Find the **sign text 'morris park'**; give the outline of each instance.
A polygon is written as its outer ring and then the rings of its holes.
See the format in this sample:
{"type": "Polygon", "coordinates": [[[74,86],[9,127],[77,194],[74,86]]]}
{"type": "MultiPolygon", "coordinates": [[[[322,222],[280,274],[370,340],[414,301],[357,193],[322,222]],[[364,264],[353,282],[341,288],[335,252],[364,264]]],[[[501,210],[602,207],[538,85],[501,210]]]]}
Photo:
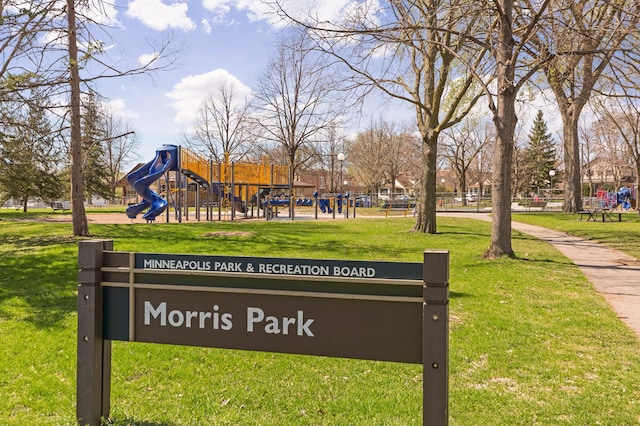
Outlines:
{"type": "MultiPolygon", "coordinates": [[[[155,323],[161,327],[171,327],[178,328],[182,327],[226,331],[231,331],[234,327],[234,314],[220,309],[220,305],[213,305],[210,310],[191,310],[171,309],[167,302],[163,301],[155,305],[149,301],[144,301],[144,325],[149,326],[155,323]]],[[[248,306],[246,310],[246,315],[242,318],[243,330],[249,333],[260,330],[267,334],[275,334],[292,335],[314,337],[311,327],[315,320],[305,318],[303,310],[297,310],[293,316],[282,316],[266,315],[262,307],[248,306]]]]}

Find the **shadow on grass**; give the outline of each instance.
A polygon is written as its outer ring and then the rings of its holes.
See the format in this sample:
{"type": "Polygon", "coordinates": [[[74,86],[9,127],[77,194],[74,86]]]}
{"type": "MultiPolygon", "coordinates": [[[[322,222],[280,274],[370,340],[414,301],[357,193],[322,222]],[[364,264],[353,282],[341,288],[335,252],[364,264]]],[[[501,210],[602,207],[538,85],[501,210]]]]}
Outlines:
{"type": "Polygon", "coordinates": [[[13,246],[13,250],[3,253],[0,257],[0,317],[30,322],[40,328],[49,328],[57,326],[70,313],[76,310],[77,269],[75,257],[77,253],[75,239],[54,236],[28,237],[23,236],[8,242],[13,246]]]}
{"type": "MultiPolygon", "coordinates": [[[[363,245],[370,246],[371,237],[366,229],[346,226],[342,223],[330,222],[314,222],[312,227],[308,222],[301,221],[296,223],[250,222],[229,224],[217,222],[185,224],[156,224],[148,227],[121,225],[96,225],[92,227],[95,236],[115,239],[117,250],[146,251],[155,251],[159,248],[185,252],[181,247],[189,248],[191,253],[209,253],[224,252],[230,255],[289,257],[298,257],[301,253],[304,257],[357,259],[362,257],[363,245]],[[212,231],[222,232],[226,230],[251,232],[251,236],[211,236],[212,231]]],[[[387,257],[392,258],[415,255],[415,247],[394,244],[395,246],[385,245],[380,253],[387,257]]],[[[398,241],[403,236],[396,236],[394,240],[398,241]]]]}
{"type": "MultiPolygon", "coordinates": [[[[173,224],[157,224],[148,226],[112,225],[92,225],[91,230],[95,237],[116,240],[116,250],[185,252],[192,253],[211,253],[222,252],[241,255],[287,257],[310,256],[320,258],[359,259],[366,253],[373,261],[378,256],[388,259],[416,258],[416,248],[432,236],[411,234],[408,225],[390,226],[393,222],[357,222],[353,224],[345,221],[340,222],[294,223],[247,222],[241,225],[216,222],[189,225],[173,224]],[[251,237],[213,238],[204,236],[212,230],[238,230],[251,231],[251,237]],[[388,227],[388,232],[372,243],[371,228],[388,227]],[[413,244],[402,244],[403,240],[413,240],[413,244]]],[[[0,248],[0,318],[30,322],[41,328],[55,327],[77,309],[77,238],[70,236],[68,225],[55,224],[24,225],[24,231],[3,233],[0,248]]],[[[463,297],[463,294],[452,293],[451,298],[463,297]]],[[[448,233],[460,232],[447,226],[448,233]]]]}
{"type": "Polygon", "coordinates": [[[466,297],[470,296],[469,295],[465,293],[453,291],[450,291],[449,294],[449,298],[452,299],[458,299],[466,297]]]}
{"type": "Polygon", "coordinates": [[[110,418],[109,420],[101,422],[102,426],[172,426],[176,423],[158,422],[138,421],[134,419],[114,419],[110,418]]]}

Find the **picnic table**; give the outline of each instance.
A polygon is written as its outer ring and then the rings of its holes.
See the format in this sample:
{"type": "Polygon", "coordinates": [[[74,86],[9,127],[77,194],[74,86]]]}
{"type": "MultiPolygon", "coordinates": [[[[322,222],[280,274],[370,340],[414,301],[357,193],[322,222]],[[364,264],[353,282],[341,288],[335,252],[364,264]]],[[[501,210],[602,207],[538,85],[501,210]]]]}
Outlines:
{"type": "Polygon", "coordinates": [[[580,216],[580,220],[582,220],[584,216],[587,216],[587,221],[592,221],[596,222],[599,218],[603,222],[610,221],[608,222],[613,222],[617,214],[617,221],[620,222],[622,221],[622,213],[609,208],[586,208],[579,212],[580,216]]]}
{"type": "Polygon", "coordinates": [[[70,201],[56,201],[51,203],[51,207],[54,212],[58,210],[64,211],[69,210],[71,209],[71,205],[70,201]]]}

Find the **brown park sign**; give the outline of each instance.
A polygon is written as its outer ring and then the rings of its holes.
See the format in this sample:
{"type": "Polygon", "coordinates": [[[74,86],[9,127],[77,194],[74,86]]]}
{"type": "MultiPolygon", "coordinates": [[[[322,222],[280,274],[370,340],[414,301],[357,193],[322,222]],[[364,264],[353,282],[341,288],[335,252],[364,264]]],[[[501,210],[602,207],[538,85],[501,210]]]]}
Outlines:
{"type": "Polygon", "coordinates": [[[113,252],[113,241],[82,241],[79,249],[78,386],[77,417],[82,423],[99,424],[100,418],[108,416],[110,404],[110,341],[117,340],[198,346],[414,363],[424,364],[424,425],[443,425],[448,423],[448,251],[425,251],[423,263],[267,258],[113,252]]]}

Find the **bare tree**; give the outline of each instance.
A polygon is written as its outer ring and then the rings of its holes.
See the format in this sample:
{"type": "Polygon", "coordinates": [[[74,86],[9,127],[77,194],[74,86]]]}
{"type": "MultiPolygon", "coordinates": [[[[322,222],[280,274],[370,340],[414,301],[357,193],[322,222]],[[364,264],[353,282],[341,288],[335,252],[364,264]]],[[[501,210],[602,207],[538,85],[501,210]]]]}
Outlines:
{"type": "Polygon", "coordinates": [[[594,196],[595,175],[595,171],[593,166],[594,162],[597,158],[598,153],[596,147],[595,138],[591,130],[591,126],[583,123],[580,127],[581,143],[581,171],[583,176],[583,180],[587,181],[589,190],[588,194],[589,198],[594,196]]]}
{"type": "Polygon", "coordinates": [[[336,124],[328,127],[323,131],[324,136],[321,141],[309,147],[315,151],[313,163],[309,163],[310,166],[314,166],[320,169],[325,182],[328,186],[329,193],[337,193],[339,190],[339,166],[338,155],[341,153],[345,154],[347,150],[346,138],[341,132],[340,128],[336,124]]]}
{"type": "Polygon", "coordinates": [[[350,144],[348,155],[350,159],[352,173],[360,183],[372,196],[377,197],[381,185],[384,180],[386,173],[386,167],[388,151],[388,135],[382,123],[374,123],[369,129],[357,135],[356,139],[350,144]]]}
{"type": "Polygon", "coordinates": [[[492,173],[491,164],[491,160],[493,157],[493,140],[495,140],[495,130],[493,126],[485,125],[479,135],[480,140],[484,147],[479,151],[477,156],[470,169],[472,180],[475,179],[478,183],[479,195],[484,196],[487,192],[486,187],[490,187],[489,181],[492,173]]]}
{"type": "MultiPolygon", "coordinates": [[[[55,61],[45,60],[46,52],[52,45],[47,38],[47,34],[61,30],[58,20],[62,13],[57,0],[5,0],[0,3],[0,15],[2,19],[0,26],[0,101],[19,98],[26,104],[30,101],[31,90],[37,88],[40,95],[47,95],[47,88],[51,89],[51,77],[56,65],[55,61]]],[[[56,77],[60,77],[60,71],[55,72],[56,77]]]]}
{"type": "MultiPolygon", "coordinates": [[[[341,24],[295,19],[285,12],[286,17],[313,29],[319,36],[319,48],[337,58],[358,78],[356,84],[366,82],[390,95],[415,104],[418,127],[424,140],[423,183],[425,217],[420,213],[416,229],[424,227],[426,232],[435,232],[435,197],[431,196],[435,190],[436,140],[443,129],[456,123],[480,97],[468,94],[474,82],[483,87],[496,129],[496,136],[492,168],[492,202],[493,216],[490,248],[485,253],[486,257],[514,256],[511,240],[511,180],[514,139],[517,117],[515,105],[520,88],[547,63],[560,56],[570,56],[577,52],[554,49],[555,44],[539,35],[546,27],[545,17],[563,22],[564,27],[576,29],[579,25],[568,22],[561,12],[567,8],[564,3],[545,0],[538,2],[515,2],[511,0],[495,0],[489,3],[467,2],[392,2],[384,13],[376,14],[364,7],[358,8],[341,24]],[[452,74],[456,63],[462,64],[468,76],[458,78],[455,85],[447,85],[452,75],[461,76],[465,73],[452,74]],[[495,87],[483,83],[490,74],[495,76],[495,87]],[[444,87],[452,102],[443,105],[444,87]],[[491,55],[490,68],[484,67],[487,51],[491,55]],[[402,64],[407,63],[409,67],[396,74],[402,64]],[[393,16],[393,22],[387,21],[386,16],[393,16]],[[457,97],[456,92],[467,96],[457,97]]],[[[597,10],[602,3],[598,1],[592,9],[597,10]]]]}
{"type": "Polygon", "coordinates": [[[626,41],[638,32],[638,4],[636,0],[580,0],[569,2],[560,2],[560,6],[555,8],[553,13],[547,14],[535,37],[536,47],[542,56],[554,56],[543,67],[546,78],[555,96],[563,122],[565,193],[563,209],[567,213],[581,211],[582,203],[580,161],[580,150],[578,126],[582,112],[600,78],[619,53],[625,46],[626,41]]]}
{"type": "Polygon", "coordinates": [[[247,98],[240,95],[233,83],[226,83],[205,99],[199,111],[199,115],[190,134],[186,136],[187,144],[194,149],[219,162],[224,161],[225,153],[235,160],[241,160],[251,147],[248,139],[250,134],[249,105],[247,98]]]}
{"type": "Polygon", "coordinates": [[[550,0],[545,0],[535,4],[518,4],[518,8],[514,10],[514,0],[494,0],[493,9],[488,11],[496,19],[487,34],[487,42],[491,47],[492,56],[495,64],[496,88],[495,94],[491,93],[487,96],[496,131],[496,137],[492,165],[492,212],[493,216],[490,246],[485,253],[485,257],[492,258],[507,256],[515,256],[512,246],[511,235],[511,207],[512,167],[514,148],[514,137],[517,121],[515,104],[519,91],[549,58],[548,56],[530,55],[530,48],[533,35],[540,25],[540,20],[548,11],[550,0]]]}
{"type": "Polygon", "coordinates": [[[418,3],[407,1],[389,2],[386,9],[368,8],[364,5],[352,8],[350,13],[341,21],[328,22],[308,17],[304,20],[294,18],[280,5],[279,10],[288,19],[313,30],[318,49],[340,62],[348,72],[345,80],[350,81],[355,89],[365,94],[374,89],[408,104],[414,109],[418,130],[422,139],[421,196],[414,231],[436,233],[436,197],[437,141],[441,132],[459,122],[473,107],[482,95],[477,83],[487,75],[480,70],[488,51],[482,44],[475,44],[470,50],[468,41],[475,33],[488,26],[476,2],[428,0],[418,3]]]}
{"type": "Polygon", "coordinates": [[[386,133],[387,139],[386,146],[387,152],[385,170],[387,180],[391,186],[391,195],[397,192],[396,183],[401,176],[410,174],[410,165],[412,161],[412,156],[415,152],[414,148],[416,144],[414,135],[405,130],[398,129],[391,123],[382,123],[386,128],[386,133]]]}
{"type": "MultiPolygon", "coordinates": [[[[269,62],[259,81],[255,96],[256,120],[262,139],[269,143],[275,143],[283,149],[291,166],[290,182],[293,182],[298,167],[314,158],[313,150],[304,150],[305,146],[322,140],[324,131],[338,123],[342,113],[336,98],[332,93],[337,87],[337,83],[331,79],[330,69],[324,60],[309,48],[309,37],[306,31],[293,34],[289,40],[283,40],[274,56],[269,62]]],[[[292,218],[294,210],[291,202],[292,218]]]]}
{"type": "MultiPolygon", "coordinates": [[[[82,84],[86,85],[101,79],[144,74],[170,67],[172,59],[176,53],[169,50],[170,43],[166,42],[155,48],[153,58],[149,61],[138,66],[126,69],[119,69],[99,56],[104,53],[104,42],[97,37],[99,30],[103,35],[108,36],[106,32],[107,27],[91,16],[104,16],[105,2],[98,0],[94,2],[84,1],[66,0],[66,6],[63,11],[66,15],[66,49],[68,61],[65,68],[69,74],[68,83],[70,98],[69,108],[71,173],[71,194],[73,225],[73,233],[77,236],[89,236],[88,224],[84,204],[83,165],[83,157],[81,123],[82,118],[80,113],[82,84]],[[80,76],[80,67],[90,61],[98,68],[93,75],[80,76]],[[79,35],[81,35],[83,50],[79,50],[79,35]],[[77,10],[82,12],[79,16],[77,10]]],[[[59,80],[57,84],[63,83],[59,80]]]]}
{"type": "Polygon", "coordinates": [[[112,204],[116,202],[116,190],[118,181],[122,175],[123,169],[132,159],[138,145],[136,135],[128,123],[121,118],[117,117],[108,107],[103,106],[103,126],[105,139],[102,141],[103,147],[104,159],[109,175],[109,184],[112,204]]]}
{"type": "Polygon", "coordinates": [[[67,30],[69,59],[70,109],[70,149],[71,171],[71,199],[73,219],[73,235],[78,236],[89,236],[88,225],[84,203],[83,159],[81,125],[81,98],[78,49],[75,4],[75,0],[67,0],[67,12],[68,26],[67,30]]]}
{"type": "MultiPolygon", "coordinates": [[[[490,141],[487,137],[485,130],[479,123],[479,118],[467,116],[460,124],[446,131],[441,141],[439,150],[450,166],[456,177],[462,194],[463,205],[467,205],[467,198],[463,195],[467,193],[467,185],[470,172],[474,164],[479,165],[477,159],[481,151],[483,151],[490,141]]],[[[476,170],[481,171],[480,166],[476,170]]]]}
{"type": "Polygon", "coordinates": [[[602,158],[609,162],[617,183],[621,184],[621,179],[629,169],[634,169],[636,178],[635,184],[636,204],[638,208],[637,199],[640,194],[640,110],[636,102],[626,98],[615,98],[605,102],[596,99],[592,104],[597,115],[600,119],[593,124],[592,132],[601,143],[602,158]]]}

